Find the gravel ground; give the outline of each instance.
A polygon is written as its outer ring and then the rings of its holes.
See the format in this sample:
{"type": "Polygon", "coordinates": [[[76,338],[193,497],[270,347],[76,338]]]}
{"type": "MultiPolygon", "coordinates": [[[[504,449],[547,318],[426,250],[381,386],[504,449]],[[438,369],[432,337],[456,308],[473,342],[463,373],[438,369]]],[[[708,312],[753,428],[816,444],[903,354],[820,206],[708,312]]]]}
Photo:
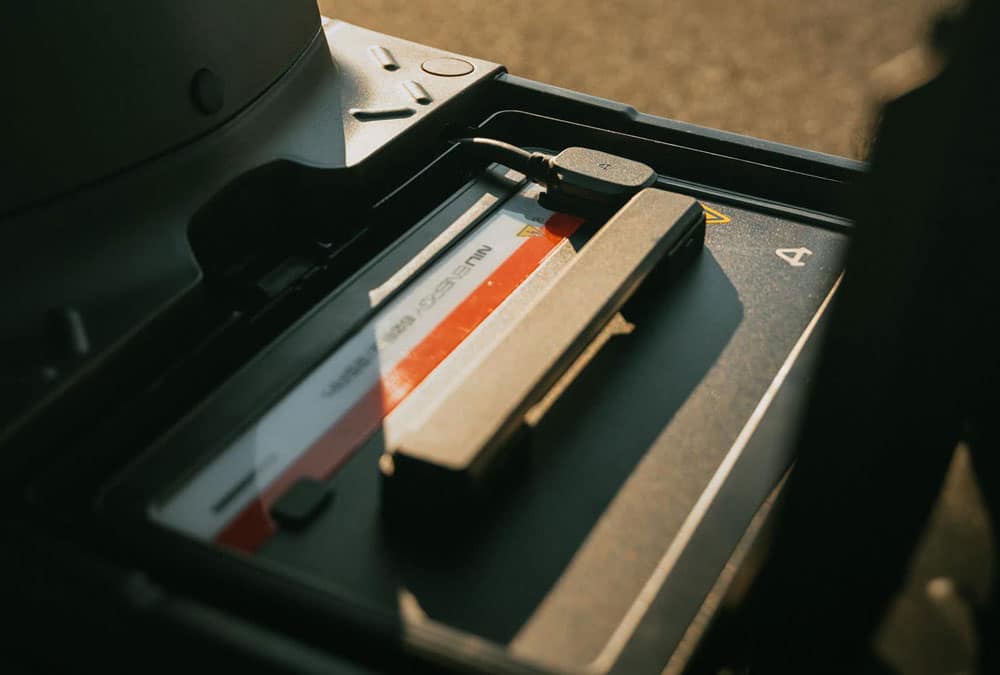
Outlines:
{"type": "Polygon", "coordinates": [[[854,158],[864,156],[873,106],[871,75],[875,69],[924,40],[931,17],[954,0],[712,0],[551,0],[545,3],[522,0],[323,0],[318,4],[325,15],[442,48],[503,63],[514,74],[629,103],[646,112],[854,158]]]}

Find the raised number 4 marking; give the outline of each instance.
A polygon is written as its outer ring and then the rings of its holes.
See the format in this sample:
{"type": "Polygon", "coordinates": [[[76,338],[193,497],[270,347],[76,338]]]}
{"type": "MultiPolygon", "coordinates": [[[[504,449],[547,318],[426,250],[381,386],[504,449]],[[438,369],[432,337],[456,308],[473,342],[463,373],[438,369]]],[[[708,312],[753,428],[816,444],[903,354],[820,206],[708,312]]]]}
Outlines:
{"type": "Polygon", "coordinates": [[[813,255],[812,251],[804,247],[797,248],[780,248],[775,250],[776,255],[786,261],[790,266],[797,267],[803,267],[805,264],[804,257],[813,255]]]}

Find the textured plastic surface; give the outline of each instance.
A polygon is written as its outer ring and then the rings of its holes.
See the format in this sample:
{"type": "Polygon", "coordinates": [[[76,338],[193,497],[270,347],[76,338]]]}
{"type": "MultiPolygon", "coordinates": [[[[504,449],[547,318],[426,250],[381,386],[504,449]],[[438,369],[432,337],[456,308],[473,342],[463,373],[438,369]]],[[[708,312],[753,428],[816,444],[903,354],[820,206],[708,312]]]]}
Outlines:
{"type": "Polygon", "coordinates": [[[647,165],[626,158],[592,149],[577,147],[571,147],[562,151],[552,159],[551,168],[561,187],[570,183],[578,189],[613,197],[626,192],[632,193],[652,184],[656,178],[655,172],[647,165]]]}
{"type": "Polygon", "coordinates": [[[342,109],[351,111],[343,120],[346,144],[343,161],[347,166],[356,165],[384,146],[389,139],[403,134],[468,87],[496,73],[498,65],[484,60],[462,57],[461,61],[470,67],[452,76],[438,76],[424,68],[422,64],[436,60],[459,59],[456,55],[415,43],[381,34],[338,21],[330,21],[325,29],[342,80],[339,84],[342,109]]]}

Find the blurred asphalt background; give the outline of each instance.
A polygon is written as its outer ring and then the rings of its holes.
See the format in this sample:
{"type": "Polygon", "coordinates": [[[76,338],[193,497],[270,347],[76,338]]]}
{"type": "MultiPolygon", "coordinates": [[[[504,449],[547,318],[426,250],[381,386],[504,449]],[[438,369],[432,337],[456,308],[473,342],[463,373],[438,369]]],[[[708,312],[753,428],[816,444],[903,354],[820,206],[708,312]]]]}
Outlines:
{"type": "MultiPolygon", "coordinates": [[[[620,0],[320,0],[323,15],[452,51],[500,62],[514,74],[632,104],[641,111],[862,160],[866,153],[880,93],[919,74],[923,60],[919,46],[926,41],[933,16],[957,3],[952,0],[620,0]]],[[[909,582],[884,630],[880,650],[886,660],[908,675],[965,673],[969,658],[967,615],[942,577],[951,578],[976,599],[986,596],[994,556],[980,499],[969,469],[969,455],[960,450],[911,572],[909,582]]]]}

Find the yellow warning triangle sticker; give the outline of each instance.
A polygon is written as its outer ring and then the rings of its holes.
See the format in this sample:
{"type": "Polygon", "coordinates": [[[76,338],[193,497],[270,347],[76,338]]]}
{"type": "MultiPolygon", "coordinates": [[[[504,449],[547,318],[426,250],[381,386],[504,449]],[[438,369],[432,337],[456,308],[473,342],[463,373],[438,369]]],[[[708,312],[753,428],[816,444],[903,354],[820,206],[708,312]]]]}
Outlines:
{"type": "Polygon", "coordinates": [[[519,237],[536,237],[542,235],[542,229],[537,226],[533,225],[527,225],[518,232],[517,235],[519,237]]]}
{"type": "Polygon", "coordinates": [[[702,203],[702,206],[705,213],[705,220],[706,224],[722,224],[730,222],[730,217],[702,203]]]}

